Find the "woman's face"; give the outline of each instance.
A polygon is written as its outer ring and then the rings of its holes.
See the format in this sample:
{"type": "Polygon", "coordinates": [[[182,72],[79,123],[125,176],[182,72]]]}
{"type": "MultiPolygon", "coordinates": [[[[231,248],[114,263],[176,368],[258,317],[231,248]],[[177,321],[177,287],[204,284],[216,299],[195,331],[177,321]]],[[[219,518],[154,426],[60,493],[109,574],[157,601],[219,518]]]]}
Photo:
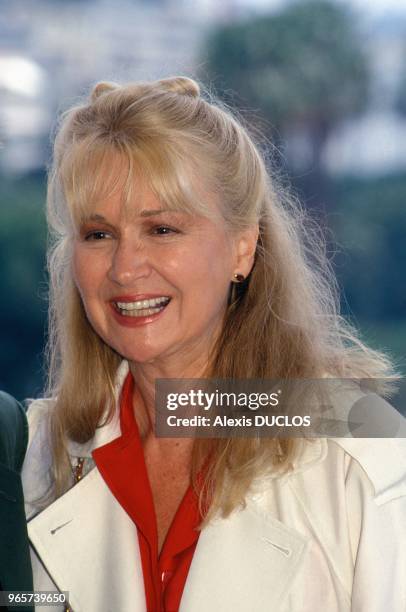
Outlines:
{"type": "MultiPolygon", "coordinates": [[[[176,355],[187,360],[203,355],[209,351],[213,341],[220,329],[227,302],[229,286],[235,272],[245,273],[238,266],[245,243],[231,238],[220,215],[214,220],[166,209],[150,189],[144,188],[131,204],[124,204],[122,195],[119,191],[96,206],[91,215],[82,225],[74,239],[73,260],[73,274],[89,320],[94,329],[107,344],[131,362],[146,363],[176,355]]],[[[215,204],[211,202],[212,210],[216,210],[215,204]]]]}

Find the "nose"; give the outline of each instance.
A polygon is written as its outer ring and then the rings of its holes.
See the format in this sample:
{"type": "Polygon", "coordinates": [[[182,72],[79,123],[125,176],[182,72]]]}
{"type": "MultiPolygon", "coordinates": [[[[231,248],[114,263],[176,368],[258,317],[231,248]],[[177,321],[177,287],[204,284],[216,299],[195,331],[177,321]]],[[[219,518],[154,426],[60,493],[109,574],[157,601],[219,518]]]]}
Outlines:
{"type": "Polygon", "coordinates": [[[108,274],[110,280],[114,283],[122,287],[134,285],[134,283],[140,279],[149,277],[151,270],[151,266],[149,260],[149,254],[143,245],[138,242],[127,240],[119,240],[112,256],[111,265],[108,274]]]}

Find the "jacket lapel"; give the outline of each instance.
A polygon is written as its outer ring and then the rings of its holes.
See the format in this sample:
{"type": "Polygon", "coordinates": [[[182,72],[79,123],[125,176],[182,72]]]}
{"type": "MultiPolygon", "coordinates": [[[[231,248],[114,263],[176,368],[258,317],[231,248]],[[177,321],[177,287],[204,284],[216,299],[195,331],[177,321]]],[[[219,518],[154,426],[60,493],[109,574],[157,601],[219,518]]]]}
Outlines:
{"type": "Polygon", "coordinates": [[[218,520],[210,524],[201,534],[193,559],[181,602],[180,612],[206,612],[211,609],[220,612],[229,612],[233,610],[260,611],[270,610],[281,611],[294,577],[301,567],[307,546],[307,539],[299,533],[261,512],[258,506],[252,502],[244,509],[235,513],[228,518],[218,520]]]}
{"type": "Polygon", "coordinates": [[[97,469],[94,469],[73,488],[28,522],[29,536],[33,546],[59,590],[70,592],[70,604],[75,612],[98,612],[102,610],[108,612],[146,612],[142,571],[136,527],[106,486],[97,469]],[[111,580],[113,574],[115,579],[111,580]]]}
{"type": "MultiPolygon", "coordinates": [[[[285,608],[295,577],[300,571],[305,561],[309,543],[308,538],[296,530],[273,518],[269,510],[268,496],[272,481],[276,479],[278,473],[274,472],[265,477],[260,477],[253,483],[252,492],[247,497],[246,507],[227,518],[214,521],[201,532],[181,600],[180,612],[206,612],[210,610],[225,612],[240,610],[256,612],[269,611],[282,612],[285,608]]],[[[325,439],[314,439],[311,444],[303,444],[293,464],[293,473],[303,472],[324,460],[327,452],[327,444],[325,439]]],[[[288,476],[279,476],[277,481],[282,487],[288,476]]]]}

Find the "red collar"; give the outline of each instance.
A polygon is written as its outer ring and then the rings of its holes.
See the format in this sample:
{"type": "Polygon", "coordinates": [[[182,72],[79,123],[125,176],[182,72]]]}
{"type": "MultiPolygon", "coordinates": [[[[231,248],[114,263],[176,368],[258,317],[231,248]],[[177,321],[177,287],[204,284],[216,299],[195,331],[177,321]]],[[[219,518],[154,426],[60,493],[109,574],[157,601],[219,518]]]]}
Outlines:
{"type": "MultiPolygon", "coordinates": [[[[161,552],[158,559],[158,542],[156,518],[152,494],[144,458],[142,443],[134,414],[133,403],[134,381],[130,372],[124,383],[120,400],[120,414],[121,436],[107,444],[94,450],[92,454],[98,468],[108,487],[135,524],[138,532],[148,610],[174,610],[178,609],[184,585],[200,532],[196,529],[201,520],[197,497],[192,487],[188,488],[173,520],[161,552]]],[[[105,528],[114,528],[109,525],[105,528]]]]}

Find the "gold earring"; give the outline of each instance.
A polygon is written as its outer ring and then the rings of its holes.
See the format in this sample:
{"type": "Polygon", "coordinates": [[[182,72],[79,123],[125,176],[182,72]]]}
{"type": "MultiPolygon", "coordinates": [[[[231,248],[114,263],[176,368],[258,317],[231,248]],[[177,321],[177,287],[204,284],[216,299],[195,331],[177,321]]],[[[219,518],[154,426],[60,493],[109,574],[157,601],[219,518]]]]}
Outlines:
{"type": "Polygon", "coordinates": [[[233,276],[233,280],[234,279],[231,283],[231,288],[229,296],[229,305],[232,305],[238,302],[238,298],[240,290],[242,289],[237,286],[242,283],[245,279],[244,275],[243,275],[239,273],[235,273],[233,276]]]}
{"type": "Polygon", "coordinates": [[[235,282],[240,283],[244,281],[245,279],[244,275],[237,273],[235,273],[234,276],[235,282]]]}

